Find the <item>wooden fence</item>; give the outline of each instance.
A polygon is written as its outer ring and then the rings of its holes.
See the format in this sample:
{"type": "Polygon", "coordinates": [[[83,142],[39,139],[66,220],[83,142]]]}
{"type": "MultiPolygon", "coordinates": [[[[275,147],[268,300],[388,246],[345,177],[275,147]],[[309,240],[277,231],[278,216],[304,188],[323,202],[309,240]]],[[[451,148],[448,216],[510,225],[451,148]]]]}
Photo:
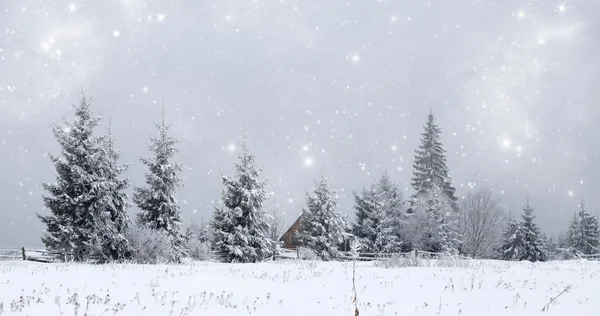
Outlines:
{"type": "MultiPolygon", "coordinates": [[[[417,250],[412,250],[414,251],[395,253],[359,253],[355,255],[349,252],[343,252],[339,258],[341,261],[350,261],[354,260],[359,261],[366,261],[387,260],[395,258],[406,258],[410,257],[428,259],[436,259],[442,257],[447,257],[447,255],[436,253],[417,250]]],[[[300,253],[297,249],[295,250],[281,249],[281,254],[275,258],[278,259],[295,259],[300,258],[300,253]]],[[[450,258],[468,260],[473,258],[457,255],[452,255],[450,258]]]]}
{"type": "Polygon", "coordinates": [[[0,261],[22,260],[29,261],[48,263],[61,261],[65,261],[65,259],[69,259],[69,255],[65,256],[63,253],[52,252],[40,249],[35,249],[22,247],[21,249],[0,249],[0,261]]]}
{"type": "Polygon", "coordinates": [[[584,259],[590,261],[600,261],[600,254],[587,255],[583,254],[577,254],[577,255],[580,259],[584,259]]]}
{"type": "MultiPolygon", "coordinates": [[[[40,249],[27,248],[23,247],[20,249],[0,249],[0,261],[8,261],[21,260],[48,263],[67,261],[72,260],[72,255],[48,251],[40,249]]],[[[435,253],[417,250],[408,252],[396,253],[359,253],[355,256],[349,252],[343,252],[339,260],[346,261],[366,261],[387,260],[395,258],[406,258],[410,257],[428,259],[435,259],[448,256],[439,253],[435,253]]],[[[288,259],[295,259],[300,258],[300,254],[298,250],[280,249],[280,254],[274,258],[277,260],[288,259]]],[[[580,259],[591,261],[600,261],[600,254],[591,255],[577,254],[580,259]]],[[[453,255],[449,258],[457,259],[468,260],[473,258],[457,255],[453,255]]],[[[211,252],[215,257],[217,253],[211,252]]]]}
{"type": "Polygon", "coordinates": [[[17,249],[0,249],[0,261],[20,260],[22,260],[22,256],[19,250],[17,249]]]}

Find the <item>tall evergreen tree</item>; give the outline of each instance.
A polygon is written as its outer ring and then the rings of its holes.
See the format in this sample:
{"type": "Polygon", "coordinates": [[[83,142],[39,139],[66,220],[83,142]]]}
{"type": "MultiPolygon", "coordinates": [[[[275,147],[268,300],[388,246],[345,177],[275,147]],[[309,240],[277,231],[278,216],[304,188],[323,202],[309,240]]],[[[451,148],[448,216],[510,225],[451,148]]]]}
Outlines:
{"type": "Polygon", "coordinates": [[[413,170],[412,185],[415,191],[413,198],[425,192],[429,192],[436,186],[441,189],[443,193],[448,199],[454,212],[458,211],[457,200],[455,193],[455,188],[453,187],[446,161],[446,152],[441,141],[441,136],[442,130],[435,122],[435,115],[430,111],[427,117],[427,121],[424,127],[424,131],[421,135],[421,144],[415,152],[415,160],[413,164],[413,170]]]}
{"type": "Polygon", "coordinates": [[[363,189],[361,193],[354,192],[356,215],[357,219],[353,226],[353,234],[358,238],[358,242],[362,245],[361,249],[363,252],[378,253],[387,252],[387,253],[400,251],[402,243],[400,239],[403,220],[402,205],[400,196],[396,186],[392,183],[387,174],[384,174],[381,178],[373,183],[370,189],[363,189]]]}
{"type": "Polygon", "coordinates": [[[180,207],[175,197],[176,189],[183,187],[183,178],[177,175],[183,170],[183,165],[177,162],[172,161],[173,156],[180,151],[175,146],[179,141],[169,134],[170,125],[165,125],[165,112],[163,107],[161,124],[156,124],[158,131],[158,138],[151,137],[148,148],[153,154],[153,158],[141,158],[142,163],[146,165],[148,172],[145,176],[146,187],[134,187],[133,200],[140,210],[137,217],[138,224],[153,229],[165,231],[171,239],[177,256],[173,261],[179,261],[184,254],[183,239],[181,228],[182,223],[180,207]]]}
{"type": "Polygon", "coordinates": [[[544,246],[545,241],[544,241],[540,230],[535,222],[534,223],[535,216],[533,215],[534,209],[530,207],[528,199],[527,202],[523,210],[522,221],[518,227],[522,237],[522,250],[520,251],[519,260],[526,260],[534,262],[539,261],[546,261],[547,255],[544,246]]]}
{"type": "Polygon", "coordinates": [[[128,196],[124,191],[129,187],[130,183],[129,179],[125,178],[121,179],[119,177],[131,166],[117,164],[122,152],[115,146],[112,131],[112,125],[109,123],[108,133],[104,139],[102,146],[102,157],[100,165],[99,165],[105,191],[103,198],[103,204],[107,206],[105,212],[100,212],[97,220],[98,226],[98,232],[96,242],[98,252],[95,255],[106,261],[127,259],[130,255],[131,249],[128,241],[125,236],[130,221],[126,209],[131,205],[127,202],[128,196]]]}
{"type": "Polygon", "coordinates": [[[345,240],[345,233],[347,226],[344,217],[336,210],[337,204],[337,194],[329,188],[327,179],[324,175],[319,181],[315,182],[315,187],[312,195],[307,192],[306,197],[307,208],[303,210],[301,221],[302,231],[298,234],[298,238],[301,245],[314,251],[322,260],[326,261],[338,258],[340,254],[339,247],[345,240]]]}
{"type": "Polygon", "coordinates": [[[579,253],[587,255],[600,253],[600,230],[598,218],[592,215],[586,210],[585,203],[582,198],[582,200],[579,205],[579,209],[575,215],[570,225],[568,232],[570,248],[571,252],[579,253]]]}
{"type": "Polygon", "coordinates": [[[122,235],[123,229],[127,227],[126,203],[123,191],[127,186],[128,180],[117,179],[126,167],[117,165],[118,154],[112,143],[112,134],[108,138],[94,136],[94,130],[101,120],[101,116],[94,116],[90,108],[92,100],[82,92],[79,99],[79,104],[75,106],[75,118],[73,122],[64,121],[64,127],[53,125],[53,133],[61,148],[62,157],[50,156],[56,168],[57,178],[56,183],[44,183],[43,187],[50,195],[42,197],[45,205],[52,213],[46,216],[38,215],[41,221],[47,225],[47,232],[42,240],[48,250],[72,254],[74,260],[81,261],[89,259],[93,256],[103,260],[123,259],[127,256],[128,246],[122,235]]]}
{"type": "Polygon", "coordinates": [[[270,226],[269,221],[269,214],[266,208],[266,202],[269,196],[265,188],[267,181],[259,180],[261,170],[255,167],[255,156],[249,150],[244,142],[241,147],[241,151],[235,165],[237,174],[233,177],[223,176],[222,178],[225,188],[222,194],[223,207],[216,208],[211,224],[214,235],[213,247],[220,255],[223,260],[227,262],[253,263],[262,261],[276,254],[276,242],[269,237],[270,226]]]}

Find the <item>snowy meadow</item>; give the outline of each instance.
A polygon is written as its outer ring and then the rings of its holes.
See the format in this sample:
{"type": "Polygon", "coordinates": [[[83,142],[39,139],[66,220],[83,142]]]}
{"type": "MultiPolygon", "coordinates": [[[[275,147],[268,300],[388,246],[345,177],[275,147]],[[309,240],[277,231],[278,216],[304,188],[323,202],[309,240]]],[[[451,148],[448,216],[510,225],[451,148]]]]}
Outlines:
{"type": "MultiPolygon", "coordinates": [[[[176,316],[191,315],[237,316],[242,315],[354,315],[352,284],[353,270],[351,262],[278,261],[256,264],[231,264],[200,262],[190,262],[180,265],[127,265],[43,264],[19,261],[0,262],[0,315],[172,315],[176,316]]],[[[356,263],[356,286],[359,315],[459,315],[463,316],[498,315],[524,316],[539,315],[599,315],[600,308],[600,262],[577,261],[536,263],[468,260],[448,261],[420,260],[411,263],[417,267],[400,267],[396,264],[378,262],[356,263]]]]}

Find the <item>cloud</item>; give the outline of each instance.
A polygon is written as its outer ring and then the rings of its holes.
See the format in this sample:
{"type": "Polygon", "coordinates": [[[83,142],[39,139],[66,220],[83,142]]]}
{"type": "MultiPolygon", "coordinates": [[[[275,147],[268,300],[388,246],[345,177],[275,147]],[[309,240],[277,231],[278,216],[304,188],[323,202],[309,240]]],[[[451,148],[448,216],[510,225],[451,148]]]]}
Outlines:
{"type": "Polygon", "coordinates": [[[14,93],[6,94],[6,106],[12,117],[17,117],[22,120],[31,119],[51,109],[52,100],[62,95],[70,95],[80,90],[82,86],[89,82],[91,77],[101,73],[106,49],[105,41],[107,37],[99,33],[93,20],[83,20],[69,19],[66,13],[54,12],[47,14],[43,12],[30,12],[31,17],[20,19],[22,26],[21,35],[10,44],[10,50],[15,52],[14,56],[9,56],[11,64],[8,68],[9,75],[4,77],[4,82],[16,86],[14,93]]]}

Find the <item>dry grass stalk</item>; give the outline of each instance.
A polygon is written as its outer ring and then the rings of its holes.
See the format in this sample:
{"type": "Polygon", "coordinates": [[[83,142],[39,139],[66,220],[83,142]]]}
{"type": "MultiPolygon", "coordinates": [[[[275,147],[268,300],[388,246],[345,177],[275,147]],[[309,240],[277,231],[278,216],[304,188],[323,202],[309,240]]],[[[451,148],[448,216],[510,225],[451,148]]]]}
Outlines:
{"type": "Polygon", "coordinates": [[[357,295],[355,281],[355,269],[356,259],[354,259],[353,262],[353,276],[352,280],[353,286],[353,295],[354,293],[353,301],[355,309],[355,313],[354,314],[355,316],[359,316],[359,311],[357,305],[357,295]]]}
{"type": "Polygon", "coordinates": [[[556,296],[551,299],[542,309],[541,311],[544,312],[549,310],[550,304],[557,300],[558,298],[559,297],[566,292],[570,291],[571,285],[568,285],[565,289],[556,296]]]}

